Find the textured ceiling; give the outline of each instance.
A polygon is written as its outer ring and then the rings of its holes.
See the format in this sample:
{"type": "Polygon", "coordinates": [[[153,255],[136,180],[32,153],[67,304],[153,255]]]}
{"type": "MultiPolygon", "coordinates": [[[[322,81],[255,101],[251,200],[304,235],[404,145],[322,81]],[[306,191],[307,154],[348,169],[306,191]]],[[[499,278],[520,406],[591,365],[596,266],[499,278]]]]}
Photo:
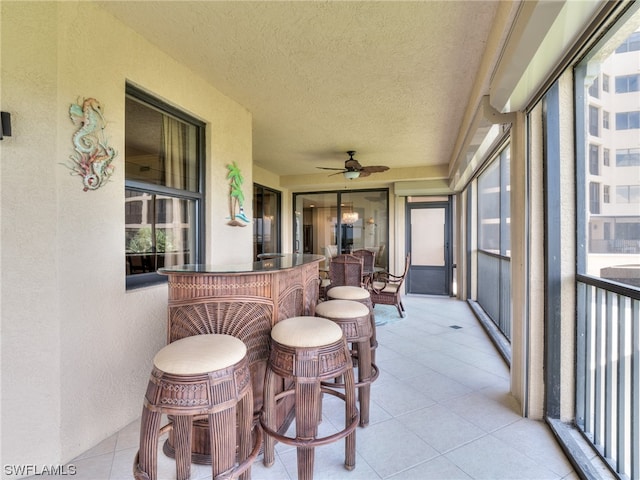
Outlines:
{"type": "Polygon", "coordinates": [[[210,81],[215,87],[247,108],[253,115],[253,156],[256,164],[279,175],[319,174],[315,166],[342,167],[348,150],[357,150],[356,158],[364,165],[388,165],[394,168],[449,164],[497,7],[498,1],[475,1],[261,2],[235,1],[121,1],[99,2],[103,7],[164,51],[210,81]]]}

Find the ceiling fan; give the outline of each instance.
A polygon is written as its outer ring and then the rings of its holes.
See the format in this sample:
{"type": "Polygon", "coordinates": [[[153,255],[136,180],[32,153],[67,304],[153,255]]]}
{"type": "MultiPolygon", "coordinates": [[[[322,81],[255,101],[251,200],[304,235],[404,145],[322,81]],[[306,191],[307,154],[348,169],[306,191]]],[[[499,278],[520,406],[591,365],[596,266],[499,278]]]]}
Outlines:
{"type": "Polygon", "coordinates": [[[350,158],[346,160],[344,168],[318,167],[316,168],[327,170],[338,170],[338,172],[330,175],[336,175],[342,173],[346,179],[354,179],[360,177],[364,177],[368,176],[372,173],[377,173],[389,170],[389,167],[385,166],[367,166],[363,167],[359,162],[359,161],[353,158],[355,151],[346,151],[350,158]]]}

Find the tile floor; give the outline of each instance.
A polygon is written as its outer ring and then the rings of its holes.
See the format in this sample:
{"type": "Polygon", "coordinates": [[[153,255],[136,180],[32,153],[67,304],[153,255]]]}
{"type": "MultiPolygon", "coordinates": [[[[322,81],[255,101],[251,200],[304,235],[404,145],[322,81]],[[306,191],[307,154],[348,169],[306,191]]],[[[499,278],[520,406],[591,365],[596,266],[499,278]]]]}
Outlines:
{"type": "MultiPolygon", "coordinates": [[[[343,441],[316,449],[315,479],[389,479],[578,479],[571,465],[544,423],[523,418],[518,415],[515,400],[509,395],[509,371],[464,301],[441,297],[406,296],[407,319],[398,319],[393,307],[377,307],[392,310],[378,317],[388,318],[389,322],[377,328],[379,344],[376,356],[381,375],[372,388],[371,425],[357,430],[357,465],[352,472],[343,468],[343,441]]],[[[139,420],[134,422],[71,462],[77,469],[76,480],[116,480],[132,478],[132,463],[137,450],[139,420]]],[[[296,455],[294,447],[278,444],[275,465],[267,470],[258,458],[252,469],[252,479],[288,480],[296,478],[296,455]]],[[[337,431],[343,417],[342,402],[330,396],[325,401],[321,435],[337,431]]],[[[159,479],[175,479],[174,462],[159,453],[159,479]]],[[[211,479],[209,467],[193,465],[192,479],[211,479]]]]}

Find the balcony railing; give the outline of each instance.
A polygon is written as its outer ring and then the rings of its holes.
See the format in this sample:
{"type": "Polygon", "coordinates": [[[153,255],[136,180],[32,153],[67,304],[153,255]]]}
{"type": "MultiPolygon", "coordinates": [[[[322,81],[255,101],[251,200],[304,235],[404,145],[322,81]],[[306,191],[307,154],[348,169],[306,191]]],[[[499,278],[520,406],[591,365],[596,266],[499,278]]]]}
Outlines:
{"type": "Polygon", "coordinates": [[[589,253],[594,254],[598,253],[615,254],[635,254],[640,253],[640,240],[613,239],[603,240],[590,239],[589,244],[589,253]]]}
{"type": "Polygon", "coordinates": [[[577,296],[576,421],[579,428],[613,469],[623,478],[640,479],[640,414],[639,410],[640,308],[640,290],[617,283],[608,282],[592,277],[579,275],[578,279],[577,296]]]}

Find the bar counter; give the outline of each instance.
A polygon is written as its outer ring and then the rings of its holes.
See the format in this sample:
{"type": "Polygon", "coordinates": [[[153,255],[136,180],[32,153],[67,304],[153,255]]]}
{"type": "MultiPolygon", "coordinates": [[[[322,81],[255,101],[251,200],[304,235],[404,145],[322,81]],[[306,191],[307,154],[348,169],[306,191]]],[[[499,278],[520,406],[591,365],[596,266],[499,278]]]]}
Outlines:
{"type": "MultiPolygon", "coordinates": [[[[167,343],[192,335],[215,333],[229,334],[241,339],[246,343],[252,378],[254,399],[254,411],[256,418],[262,406],[264,375],[269,354],[270,330],[276,322],[291,317],[305,315],[314,315],[318,298],[319,264],[325,256],[305,254],[273,254],[260,261],[236,265],[215,265],[195,264],[161,268],[158,273],[168,276],[168,314],[167,343]]],[[[193,461],[197,463],[210,463],[208,438],[205,428],[198,428],[194,423],[193,440],[193,461]]],[[[291,405],[283,405],[278,425],[286,426],[291,418],[291,405]]],[[[172,455],[171,440],[165,446],[165,453],[172,455]]]]}

